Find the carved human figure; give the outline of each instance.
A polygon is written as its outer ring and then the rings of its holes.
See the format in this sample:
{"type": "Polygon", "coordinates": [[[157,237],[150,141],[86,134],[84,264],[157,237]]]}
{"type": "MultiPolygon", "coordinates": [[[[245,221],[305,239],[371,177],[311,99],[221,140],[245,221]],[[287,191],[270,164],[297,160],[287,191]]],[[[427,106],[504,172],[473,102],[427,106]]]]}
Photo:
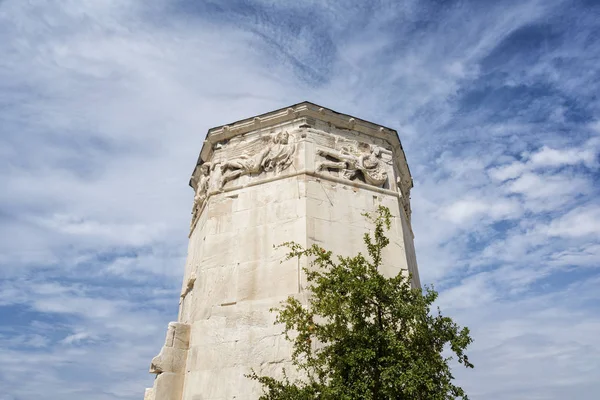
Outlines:
{"type": "Polygon", "coordinates": [[[272,144],[270,147],[270,151],[263,161],[262,164],[263,170],[267,172],[274,170],[277,174],[287,168],[293,162],[292,156],[295,150],[295,143],[289,143],[289,133],[285,131],[272,136],[272,144]]]}
{"type": "Polygon", "coordinates": [[[267,146],[260,151],[253,155],[243,154],[239,157],[225,162],[220,165],[221,172],[222,174],[220,184],[220,189],[222,189],[227,182],[238,178],[241,176],[260,173],[262,169],[263,161],[270,151],[270,146],[267,146]]]}
{"type": "Polygon", "coordinates": [[[208,194],[208,190],[210,182],[211,162],[204,162],[200,167],[200,175],[197,182],[196,187],[194,199],[194,203],[192,213],[192,225],[193,225],[201,210],[203,205],[206,200],[208,194]]]}
{"type": "Polygon", "coordinates": [[[340,171],[343,178],[350,180],[355,179],[360,171],[366,183],[379,187],[383,185],[387,179],[387,173],[381,159],[381,149],[376,146],[369,146],[369,151],[358,156],[353,154],[346,149],[338,150],[329,150],[321,149],[317,151],[320,156],[333,158],[338,161],[323,161],[318,164],[317,169],[321,170],[326,168],[340,171]]]}
{"type": "Polygon", "coordinates": [[[262,139],[260,144],[261,150],[252,155],[243,154],[237,158],[224,162],[219,166],[222,174],[219,187],[222,189],[226,183],[245,175],[259,174],[263,171],[274,171],[278,173],[287,168],[293,161],[292,156],[295,150],[295,144],[289,142],[289,133],[285,131],[262,139]]]}
{"type": "Polygon", "coordinates": [[[210,176],[211,164],[210,162],[206,162],[200,166],[200,175],[197,186],[194,199],[195,202],[199,203],[203,202],[206,198],[210,180],[210,176]]]}
{"type": "Polygon", "coordinates": [[[341,171],[344,178],[351,180],[355,178],[358,168],[359,157],[351,153],[345,149],[340,150],[320,149],[317,154],[324,157],[329,157],[339,161],[326,161],[320,162],[317,166],[317,170],[330,169],[341,171]]]}
{"type": "Polygon", "coordinates": [[[362,155],[359,160],[358,167],[363,174],[366,183],[379,187],[383,185],[387,179],[387,174],[385,166],[381,158],[381,148],[374,146],[370,146],[369,152],[362,155]]]}

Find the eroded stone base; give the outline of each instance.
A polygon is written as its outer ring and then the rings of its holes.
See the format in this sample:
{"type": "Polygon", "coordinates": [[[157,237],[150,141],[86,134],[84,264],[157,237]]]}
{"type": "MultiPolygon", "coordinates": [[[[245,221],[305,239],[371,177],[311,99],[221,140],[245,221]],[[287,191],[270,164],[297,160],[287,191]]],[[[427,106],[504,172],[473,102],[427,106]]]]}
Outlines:
{"type": "Polygon", "coordinates": [[[146,389],[145,393],[144,400],[181,400],[182,396],[190,338],[190,326],[186,324],[175,322],[170,322],[168,328],[165,343],[160,352],[151,362],[150,373],[157,374],[152,388],[146,389]]]}

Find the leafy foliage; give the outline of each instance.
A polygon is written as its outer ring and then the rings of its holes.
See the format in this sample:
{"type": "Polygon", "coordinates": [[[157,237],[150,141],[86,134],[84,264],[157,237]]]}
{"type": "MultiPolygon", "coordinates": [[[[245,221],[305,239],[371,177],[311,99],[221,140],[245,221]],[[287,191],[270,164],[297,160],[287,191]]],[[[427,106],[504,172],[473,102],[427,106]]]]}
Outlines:
{"type": "Polygon", "coordinates": [[[390,243],[384,232],[389,229],[392,216],[389,209],[380,206],[375,215],[364,214],[374,225],[373,236],[366,232],[364,239],[369,257],[358,254],[353,257],[334,257],[332,253],[316,245],[306,249],[294,242],[281,244],[289,249],[288,258],[307,257],[313,260],[304,270],[312,296],[306,306],[291,296],[280,307],[272,310],[278,313],[276,322],[285,325],[285,338],[293,343],[293,363],[304,377],[291,382],[286,375],[282,381],[266,376],[258,376],[254,371],[248,376],[264,385],[261,400],[293,400],[415,399],[440,400],[460,398],[468,399],[462,388],[454,385],[449,363],[452,357],[443,357],[442,352],[448,348],[456,355],[458,362],[469,368],[473,367],[465,353],[466,347],[472,342],[468,328],[460,328],[451,318],[442,316],[439,308],[435,315],[429,311],[438,294],[431,286],[423,290],[411,287],[410,277],[400,273],[391,279],[378,272],[382,264],[382,250],[390,243]]]}

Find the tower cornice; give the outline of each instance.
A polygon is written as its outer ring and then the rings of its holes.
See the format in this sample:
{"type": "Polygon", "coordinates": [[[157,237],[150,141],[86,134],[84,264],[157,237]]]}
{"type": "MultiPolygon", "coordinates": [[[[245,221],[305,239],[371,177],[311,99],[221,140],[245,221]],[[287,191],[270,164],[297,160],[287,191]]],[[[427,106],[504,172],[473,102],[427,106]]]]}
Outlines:
{"type": "Polygon", "coordinates": [[[389,143],[394,153],[401,156],[399,163],[409,178],[409,184],[412,189],[412,179],[404,151],[397,131],[388,127],[335,111],[308,101],[296,104],[266,113],[247,118],[231,123],[211,128],[208,131],[192,175],[193,177],[199,165],[208,160],[213,149],[220,143],[226,142],[234,137],[255,131],[263,131],[287,123],[304,118],[308,122],[312,118],[329,124],[339,129],[347,129],[381,139],[389,143]]]}

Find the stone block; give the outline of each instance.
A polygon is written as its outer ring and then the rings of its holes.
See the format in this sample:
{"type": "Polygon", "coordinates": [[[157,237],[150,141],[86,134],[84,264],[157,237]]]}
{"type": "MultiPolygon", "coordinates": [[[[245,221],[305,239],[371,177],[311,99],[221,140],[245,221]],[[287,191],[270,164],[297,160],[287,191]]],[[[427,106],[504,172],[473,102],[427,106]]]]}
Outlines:
{"type": "Polygon", "coordinates": [[[210,199],[212,200],[208,205],[208,210],[204,210],[207,212],[207,217],[211,218],[224,216],[231,215],[233,208],[233,198],[228,197],[224,194],[215,195],[210,199]]]}
{"type": "Polygon", "coordinates": [[[299,275],[298,266],[298,262],[295,258],[281,263],[255,261],[239,264],[238,274],[237,299],[241,301],[253,300],[285,296],[297,292],[299,283],[298,280],[299,275]]]}
{"type": "Polygon", "coordinates": [[[176,322],[170,322],[168,326],[168,334],[165,346],[173,347],[177,349],[181,349],[186,350],[189,348],[190,332],[190,325],[182,323],[176,322]]]}
{"type": "Polygon", "coordinates": [[[194,289],[190,294],[193,300],[198,306],[205,307],[209,307],[218,306],[222,304],[231,303],[236,301],[237,284],[237,271],[238,267],[237,263],[230,263],[208,268],[201,268],[197,275],[194,289]]]}
{"type": "Polygon", "coordinates": [[[154,382],[153,391],[155,400],[181,400],[184,380],[185,379],[183,374],[178,374],[165,372],[157,376],[154,382]]]}
{"type": "Polygon", "coordinates": [[[151,365],[150,372],[160,374],[167,372],[170,372],[178,374],[182,374],[185,369],[187,357],[187,350],[184,350],[172,347],[163,347],[158,355],[153,358],[151,365]]]}
{"type": "Polygon", "coordinates": [[[246,398],[245,386],[240,387],[240,383],[244,383],[245,378],[243,374],[251,372],[248,367],[241,367],[233,367],[217,369],[212,369],[192,371],[186,375],[186,384],[183,399],[188,400],[211,400],[242,399],[246,398]]]}

